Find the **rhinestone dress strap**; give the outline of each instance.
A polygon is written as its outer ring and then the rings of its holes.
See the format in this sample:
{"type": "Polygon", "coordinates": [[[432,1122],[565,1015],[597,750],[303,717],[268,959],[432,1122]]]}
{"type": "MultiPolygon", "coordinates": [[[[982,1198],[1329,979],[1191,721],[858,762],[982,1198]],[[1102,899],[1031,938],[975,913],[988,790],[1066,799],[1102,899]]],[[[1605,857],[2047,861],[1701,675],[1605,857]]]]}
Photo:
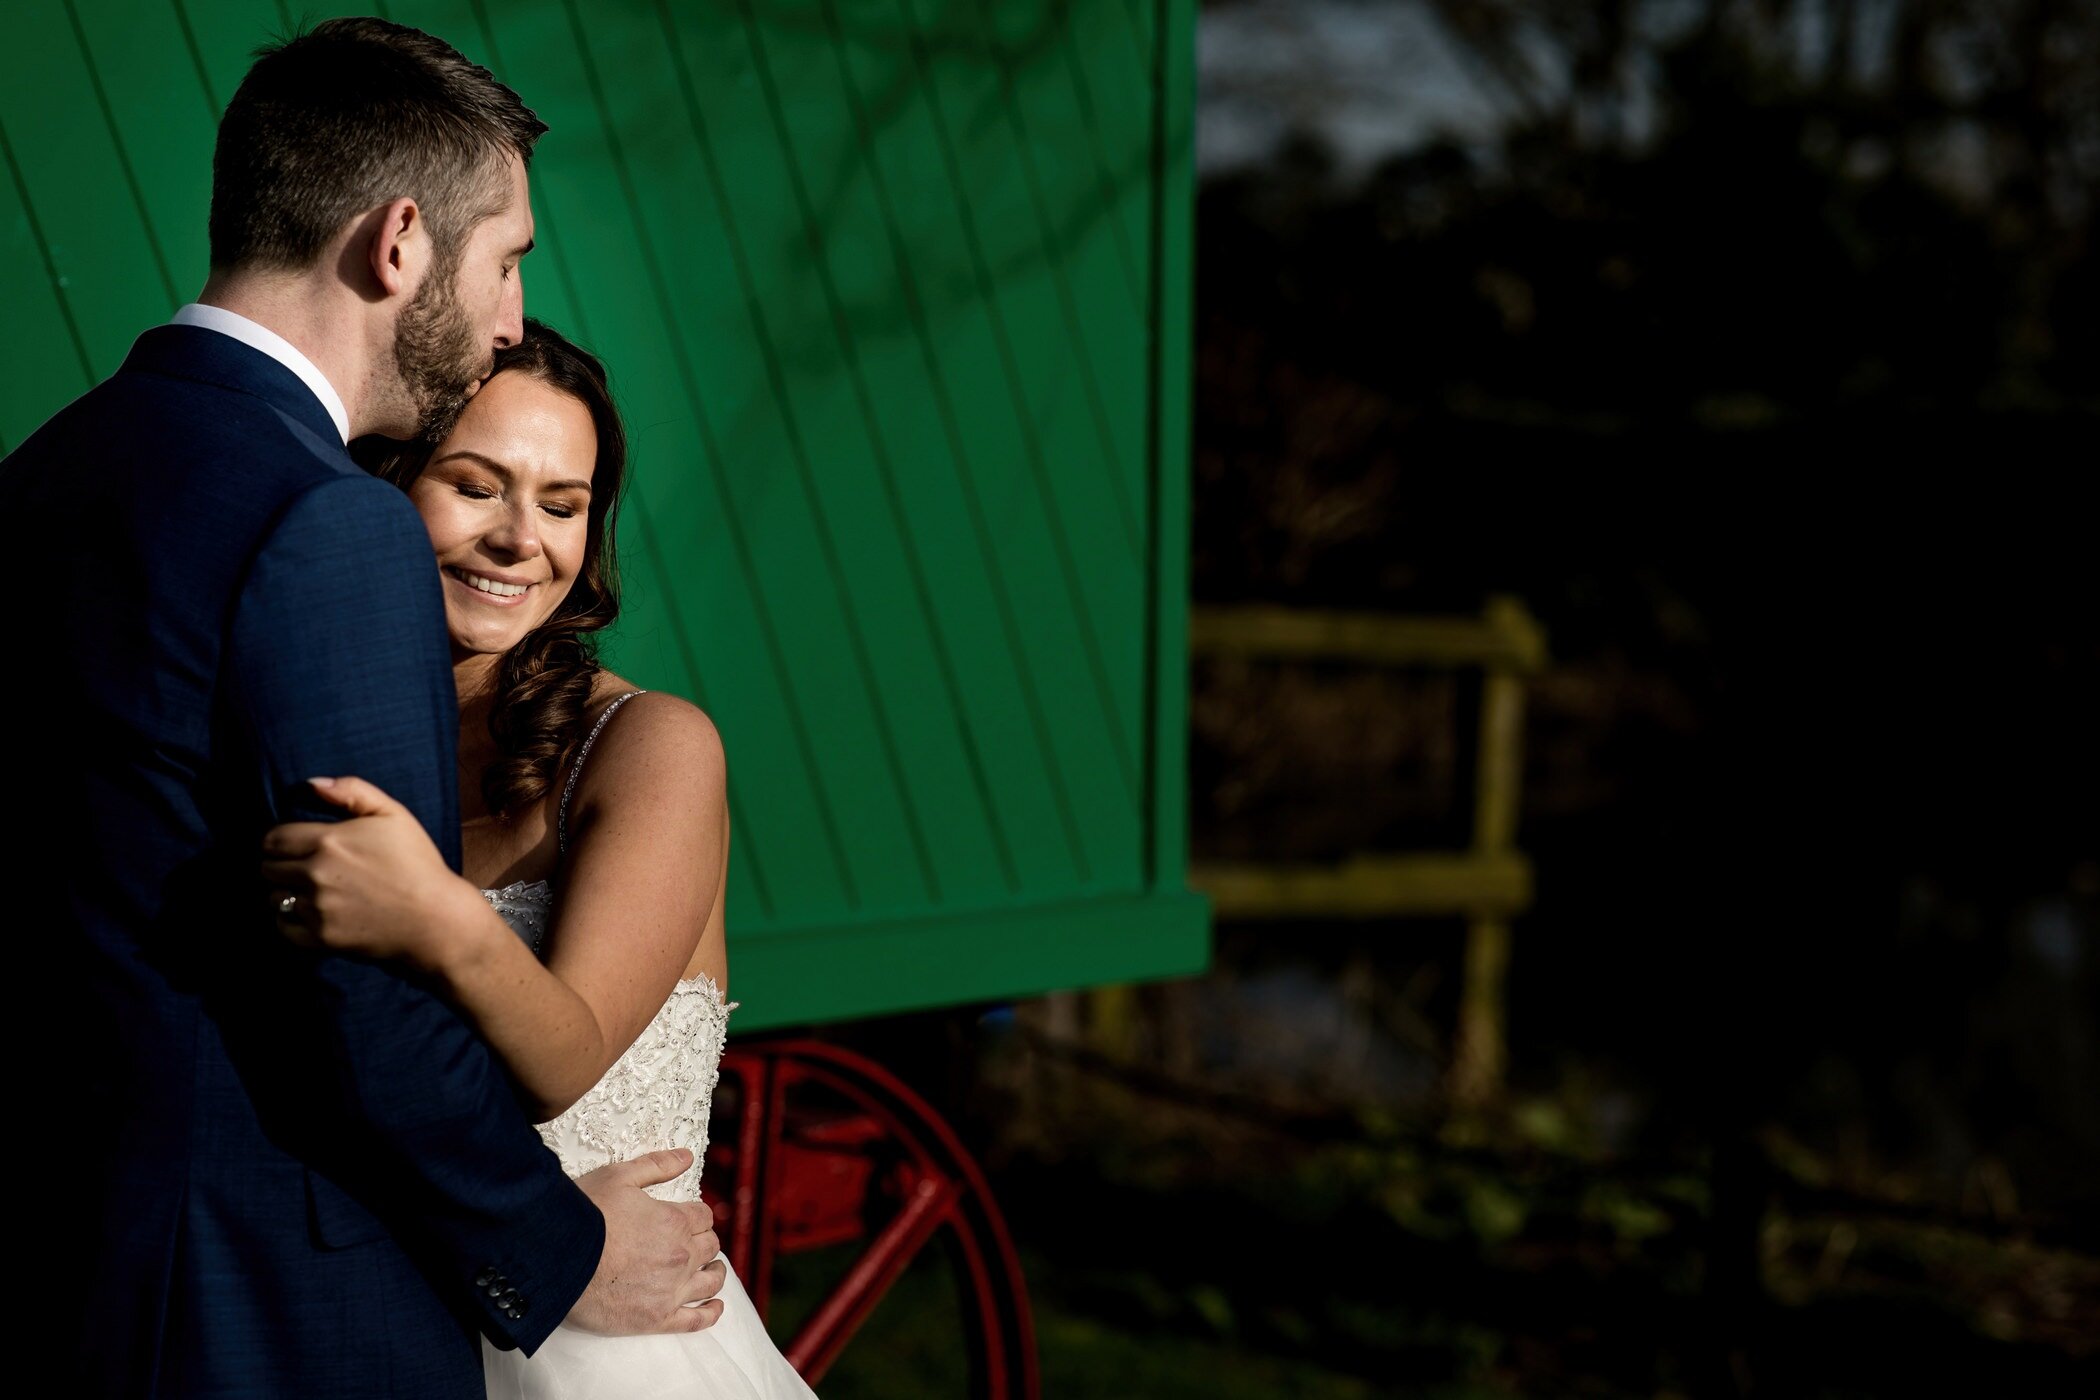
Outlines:
{"type": "Polygon", "coordinates": [[[604,709],[580,748],[571,768],[558,809],[557,818],[558,853],[565,855],[567,846],[566,829],[566,817],[580,773],[595,741],[615,712],[630,700],[647,692],[641,688],[626,693],[615,699],[604,709]]]}

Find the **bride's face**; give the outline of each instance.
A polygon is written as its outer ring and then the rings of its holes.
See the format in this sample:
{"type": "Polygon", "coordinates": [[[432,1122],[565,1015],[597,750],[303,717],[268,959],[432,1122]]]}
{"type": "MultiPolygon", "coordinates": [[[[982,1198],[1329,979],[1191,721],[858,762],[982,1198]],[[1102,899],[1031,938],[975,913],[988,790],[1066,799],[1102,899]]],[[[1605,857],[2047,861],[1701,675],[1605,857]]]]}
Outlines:
{"type": "Polygon", "coordinates": [[[492,378],[472,399],[409,492],[431,537],[442,574],[448,624],[455,658],[506,653],[554,613],[584,564],[596,439],[594,420],[583,402],[515,370],[492,378]]]}

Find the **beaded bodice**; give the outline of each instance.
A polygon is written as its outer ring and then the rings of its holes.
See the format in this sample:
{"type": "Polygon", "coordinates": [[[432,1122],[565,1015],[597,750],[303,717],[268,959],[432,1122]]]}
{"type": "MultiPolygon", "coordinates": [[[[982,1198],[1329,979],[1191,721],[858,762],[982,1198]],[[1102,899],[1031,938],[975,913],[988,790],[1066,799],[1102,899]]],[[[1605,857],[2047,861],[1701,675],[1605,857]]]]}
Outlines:
{"type": "MultiPolygon", "coordinates": [[[[712,977],[680,980],[655,1016],[594,1087],[562,1114],[538,1129],[571,1177],[654,1150],[685,1146],[693,1152],[694,1166],[674,1180],[647,1189],[662,1200],[698,1200],[711,1106],[730,1015],[737,1003],[726,1003],[712,977]]],[[[555,905],[555,892],[547,880],[536,880],[482,893],[509,926],[541,956],[555,905]]],[[[562,798],[558,820],[561,845],[566,846],[566,812],[575,777],[605,721],[631,696],[623,696],[606,709],[580,751],[562,798]]]]}
{"type": "MultiPolygon", "coordinates": [[[[571,1177],[654,1150],[684,1146],[694,1153],[694,1166],[673,1181],[648,1189],[661,1199],[699,1200],[702,1161],[707,1147],[709,1117],[730,1013],[737,1004],[724,1002],[712,977],[678,981],[663,1007],[594,1087],[562,1114],[538,1129],[571,1177]]],[[[482,892],[501,917],[540,953],[553,908],[553,892],[547,881],[535,881],[482,892]]]]}

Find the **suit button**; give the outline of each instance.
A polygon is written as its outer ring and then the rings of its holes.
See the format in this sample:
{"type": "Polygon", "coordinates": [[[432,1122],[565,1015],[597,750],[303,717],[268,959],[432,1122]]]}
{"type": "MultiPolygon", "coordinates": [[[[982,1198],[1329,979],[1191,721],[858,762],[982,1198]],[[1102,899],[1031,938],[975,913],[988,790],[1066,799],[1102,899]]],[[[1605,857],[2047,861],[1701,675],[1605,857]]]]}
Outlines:
{"type": "Polygon", "coordinates": [[[494,1268],[485,1268],[474,1278],[474,1286],[478,1288],[485,1288],[498,1276],[494,1268]]]}
{"type": "Polygon", "coordinates": [[[490,1297],[499,1297],[507,1285],[503,1277],[499,1276],[484,1286],[485,1290],[490,1297]]]}
{"type": "Polygon", "coordinates": [[[511,1300],[510,1306],[515,1309],[514,1316],[522,1316],[527,1309],[527,1299],[521,1294],[511,1300]]]}

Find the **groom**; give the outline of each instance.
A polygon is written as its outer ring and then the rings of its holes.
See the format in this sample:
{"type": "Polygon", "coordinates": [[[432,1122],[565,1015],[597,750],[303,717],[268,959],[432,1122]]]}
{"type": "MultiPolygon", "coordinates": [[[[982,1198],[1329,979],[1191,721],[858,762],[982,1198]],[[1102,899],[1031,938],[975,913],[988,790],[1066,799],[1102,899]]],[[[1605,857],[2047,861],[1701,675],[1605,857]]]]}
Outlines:
{"type": "Polygon", "coordinates": [[[17,511],[25,672],[9,679],[10,793],[30,819],[9,860],[18,1027],[39,1027],[12,1084],[28,1161],[55,1168],[45,1222],[70,1232],[58,1249],[16,1253],[37,1268],[27,1345],[63,1348],[76,1395],[481,1397],[479,1342],[531,1351],[562,1321],[609,1333],[697,1330],[719,1314],[717,1244],[705,1206],[657,1203],[639,1188],[677,1175],[690,1157],[666,1152],[570,1182],[540,1142],[492,1054],[431,991],[380,966],[298,950],[275,933],[258,891],[259,835],[274,823],[335,815],[303,785],[312,774],[357,773],[403,799],[457,866],[456,715],[442,607],[429,539],[404,496],[353,467],[344,443],[365,432],[407,437],[446,423],[522,330],[518,263],[533,244],[526,169],[542,125],[509,89],[431,35],[376,20],[332,20],[259,56],[222,118],[213,170],[210,278],[198,302],[139,338],[124,365],[0,462],[0,496],[17,511]]]}

